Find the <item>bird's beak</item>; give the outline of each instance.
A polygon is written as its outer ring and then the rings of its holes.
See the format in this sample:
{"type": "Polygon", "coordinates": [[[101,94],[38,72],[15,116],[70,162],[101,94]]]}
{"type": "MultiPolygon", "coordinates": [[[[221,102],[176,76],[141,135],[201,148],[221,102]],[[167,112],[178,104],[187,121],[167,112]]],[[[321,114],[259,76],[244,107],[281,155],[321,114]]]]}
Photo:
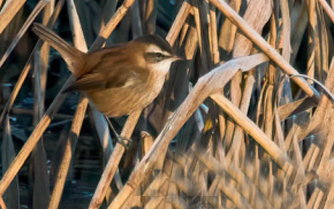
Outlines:
{"type": "Polygon", "coordinates": [[[172,58],[173,62],[178,61],[184,61],[185,59],[177,55],[174,55],[172,58]]]}

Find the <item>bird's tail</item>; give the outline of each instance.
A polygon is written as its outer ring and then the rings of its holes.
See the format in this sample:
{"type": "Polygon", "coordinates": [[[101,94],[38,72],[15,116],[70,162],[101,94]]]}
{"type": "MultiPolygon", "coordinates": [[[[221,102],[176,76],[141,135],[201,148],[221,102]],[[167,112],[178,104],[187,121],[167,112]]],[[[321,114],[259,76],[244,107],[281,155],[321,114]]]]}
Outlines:
{"type": "Polygon", "coordinates": [[[85,54],[72,46],[66,42],[60,37],[52,31],[47,28],[41,24],[37,23],[35,23],[32,29],[40,38],[46,42],[51,46],[57,50],[61,55],[67,64],[69,69],[72,73],[73,75],[77,77],[80,75],[80,71],[83,70],[82,68],[84,64],[84,58],[85,54]]]}

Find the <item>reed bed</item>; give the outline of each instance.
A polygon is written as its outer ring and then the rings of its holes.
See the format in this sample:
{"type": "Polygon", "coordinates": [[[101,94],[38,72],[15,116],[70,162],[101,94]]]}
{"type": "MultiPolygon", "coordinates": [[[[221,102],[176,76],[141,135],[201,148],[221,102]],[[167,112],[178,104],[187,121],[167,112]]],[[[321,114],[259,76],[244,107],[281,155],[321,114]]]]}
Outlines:
{"type": "Polygon", "coordinates": [[[70,0],[0,0],[0,89],[1,159],[0,208],[111,208],[334,208],[333,163],[332,152],[334,140],[333,102],[334,82],[333,41],[334,1],[327,0],[228,0],[123,0],[78,1],[70,0]],[[173,64],[162,92],[156,100],[144,110],[123,118],[110,118],[122,137],[133,139],[127,149],[116,141],[105,117],[91,106],[84,94],[65,94],[61,92],[74,81],[58,53],[38,39],[31,31],[32,22],[40,22],[52,29],[81,51],[93,51],[103,47],[125,42],[144,34],[155,33],[165,38],[186,61],[173,64]]]}

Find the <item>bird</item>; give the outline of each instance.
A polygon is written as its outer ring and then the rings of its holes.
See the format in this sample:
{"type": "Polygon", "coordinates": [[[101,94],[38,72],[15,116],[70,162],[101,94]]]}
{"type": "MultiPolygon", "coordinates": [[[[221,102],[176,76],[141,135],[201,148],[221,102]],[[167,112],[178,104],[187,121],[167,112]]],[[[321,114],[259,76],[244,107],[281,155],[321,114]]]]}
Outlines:
{"type": "Polygon", "coordinates": [[[128,42],[86,53],[80,51],[68,43],[51,30],[36,22],[31,30],[41,39],[57,50],[67,64],[68,68],[76,79],[74,83],[67,88],[64,92],[78,91],[85,92],[91,104],[99,111],[106,116],[111,117],[121,117],[143,109],[151,103],[159,94],[163,87],[166,75],[168,74],[171,64],[176,61],[182,60],[182,58],[176,55],[169,43],[164,39],[157,35],[151,34],[142,36],[128,42]]]}

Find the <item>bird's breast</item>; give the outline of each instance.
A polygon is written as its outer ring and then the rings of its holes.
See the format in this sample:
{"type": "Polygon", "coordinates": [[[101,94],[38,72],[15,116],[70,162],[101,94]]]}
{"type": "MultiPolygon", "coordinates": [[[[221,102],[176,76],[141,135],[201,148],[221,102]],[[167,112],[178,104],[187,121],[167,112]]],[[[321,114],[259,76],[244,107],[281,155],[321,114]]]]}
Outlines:
{"type": "Polygon", "coordinates": [[[164,82],[164,76],[152,75],[147,78],[151,80],[149,80],[140,84],[134,86],[130,86],[117,88],[113,88],[101,90],[91,91],[87,91],[88,96],[90,100],[97,109],[102,113],[111,117],[118,117],[131,114],[136,111],[144,109],[147,106],[157,97],[161,90],[163,86],[164,82]]]}

